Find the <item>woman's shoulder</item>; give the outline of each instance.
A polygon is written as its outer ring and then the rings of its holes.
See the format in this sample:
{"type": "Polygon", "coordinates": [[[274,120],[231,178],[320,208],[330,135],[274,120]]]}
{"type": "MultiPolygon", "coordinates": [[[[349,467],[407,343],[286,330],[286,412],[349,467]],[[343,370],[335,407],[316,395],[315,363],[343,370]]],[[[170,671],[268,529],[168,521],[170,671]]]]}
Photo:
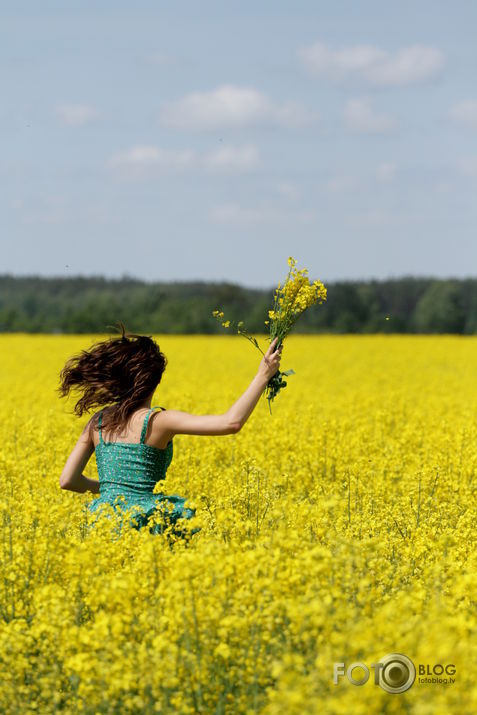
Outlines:
{"type": "Polygon", "coordinates": [[[90,416],[83,428],[82,434],[84,435],[96,445],[95,433],[99,432],[98,431],[98,424],[100,411],[99,411],[90,416]]]}
{"type": "Polygon", "coordinates": [[[163,409],[155,409],[151,415],[149,422],[151,426],[150,429],[150,437],[152,444],[160,449],[165,448],[174,435],[171,432],[168,423],[167,411],[164,407],[163,409]]]}
{"type": "Polygon", "coordinates": [[[103,413],[106,413],[107,409],[108,408],[103,408],[99,410],[98,410],[92,414],[88,421],[87,426],[91,426],[91,428],[97,430],[98,428],[99,423],[101,416],[102,418],[103,413]]]}

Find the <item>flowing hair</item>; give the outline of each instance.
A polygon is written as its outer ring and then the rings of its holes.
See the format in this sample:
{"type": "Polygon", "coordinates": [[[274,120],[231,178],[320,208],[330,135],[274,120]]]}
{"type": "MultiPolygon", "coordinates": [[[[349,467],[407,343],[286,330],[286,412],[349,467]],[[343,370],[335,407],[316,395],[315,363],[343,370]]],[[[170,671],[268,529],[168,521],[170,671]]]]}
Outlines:
{"type": "MultiPolygon", "coordinates": [[[[151,337],[126,333],[123,323],[118,321],[123,335],[94,344],[89,350],[84,350],[69,359],[60,373],[60,386],[57,390],[62,398],[66,396],[75,388],[84,394],[75,403],[74,412],[78,417],[95,407],[102,407],[106,405],[113,408],[103,415],[102,429],[113,432],[126,424],[133,413],[156,388],[160,382],[168,360],[151,337]]],[[[98,421],[99,413],[91,418],[88,429],[90,436],[98,421]]]]}

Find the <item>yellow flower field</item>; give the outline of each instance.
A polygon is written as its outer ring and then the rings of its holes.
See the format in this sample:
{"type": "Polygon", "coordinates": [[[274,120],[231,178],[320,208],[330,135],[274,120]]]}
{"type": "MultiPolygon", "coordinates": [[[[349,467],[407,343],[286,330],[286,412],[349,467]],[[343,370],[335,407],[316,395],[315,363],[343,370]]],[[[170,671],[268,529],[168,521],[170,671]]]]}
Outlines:
{"type": "MultiPolygon", "coordinates": [[[[70,714],[209,713],[281,715],[399,713],[441,715],[477,712],[476,548],[475,543],[477,464],[477,338],[444,336],[289,336],[284,349],[280,369],[295,368],[270,413],[263,397],[240,433],[221,437],[175,436],[173,461],[160,491],[186,496],[197,512],[192,525],[203,526],[188,546],[179,540],[170,548],[165,537],[131,529],[116,538],[107,519],[88,531],[84,505],[96,496],[61,490],[58,476],[86,421],[72,415],[74,400],[61,401],[56,394],[59,373],[68,357],[106,336],[1,335],[0,342],[1,421],[0,486],[0,713],[7,715],[66,713],[70,714]],[[372,665],[391,652],[408,655],[418,671],[414,684],[405,692],[392,694],[375,682],[372,665]],[[371,677],[360,687],[344,676],[333,682],[334,663],[367,665],[371,677]]],[[[224,412],[248,386],[262,357],[238,335],[207,336],[155,336],[169,363],[152,404],[202,414],[224,412]]],[[[94,455],[84,473],[97,477],[94,455]]],[[[364,672],[360,666],[352,672],[357,680],[364,672]]]]}

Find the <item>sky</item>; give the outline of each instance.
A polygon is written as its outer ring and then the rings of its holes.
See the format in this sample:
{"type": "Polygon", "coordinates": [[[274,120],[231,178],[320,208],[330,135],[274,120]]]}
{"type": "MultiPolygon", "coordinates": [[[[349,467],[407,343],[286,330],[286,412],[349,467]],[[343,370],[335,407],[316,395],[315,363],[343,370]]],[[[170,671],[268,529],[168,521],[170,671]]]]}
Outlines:
{"type": "Polygon", "coordinates": [[[384,279],[404,276],[475,277],[477,272],[477,3],[472,0],[413,0],[211,1],[112,0],[0,1],[2,19],[0,25],[0,274],[20,275],[133,277],[149,281],[226,281],[257,288],[270,288],[286,276],[289,255],[314,278],[322,281],[384,279]]]}

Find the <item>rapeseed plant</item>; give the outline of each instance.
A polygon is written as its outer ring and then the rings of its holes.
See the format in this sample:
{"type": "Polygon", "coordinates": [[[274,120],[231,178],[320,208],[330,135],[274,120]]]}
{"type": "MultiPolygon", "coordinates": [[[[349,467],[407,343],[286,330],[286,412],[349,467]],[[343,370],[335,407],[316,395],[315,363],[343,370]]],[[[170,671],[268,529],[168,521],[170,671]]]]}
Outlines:
{"type": "MultiPolygon", "coordinates": [[[[290,256],[288,260],[289,269],[288,274],[283,284],[279,283],[275,292],[273,309],[268,311],[268,320],[264,321],[269,328],[269,343],[277,337],[277,349],[289,334],[300,315],[307,309],[316,304],[322,304],[327,296],[327,290],[320,280],[315,280],[312,284],[308,277],[308,269],[303,269],[299,271],[296,267],[296,260],[290,256]]],[[[271,377],[265,389],[265,393],[271,414],[271,403],[282,389],[287,386],[287,382],[283,378],[296,373],[292,368],[284,371],[279,371],[271,377]]],[[[237,333],[246,337],[264,354],[255,338],[249,335],[244,326],[243,321],[238,321],[237,326],[237,333]]],[[[231,324],[231,320],[224,320],[224,312],[220,310],[213,310],[213,316],[220,321],[223,327],[228,328],[231,324]]]]}
{"type": "MultiPolygon", "coordinates": [[[[271,421],[265,408],[257,407],[243,431],[223,437],[176,436],[174,458],[160,491],[187,495],[202,528],[187,547],[179,540],[169,549],[167,537],[124,527],[119,538],[108,518],[89,531],[85,506],[95,495],[61,491],[57,483],[64,462],[88,418],[78,419],[56,395],[58,372],[68,357],[99,336],[0,335],[0,436],[5,447],[0,453],[0,713],[7,715],[45,714],[85,715],[205,713],[276,715],[367,713],[477,713],[477,688],[472,663],[477,662],[477,552],[475,545],[477,338],[457,336],[306,336],[290,334],[286,346],[297,372],[294,386],[271,421]],[[455,664],[455,683],[415,684],[407,693],[389,695],[370,679],[359,689],[344,679],[333,685],[333,662],[373,662],[388,652],[406,653],[416,664],[455,664]]],[[[257,367],[255,349],[235,363],[238,337],[225,341],[216,336],[157,336],[170,362],[152,405],[217,415],[236,398],[257,367]]],[[[91,478],[97,477],[94,453],[84,472],[91,478]]]]}

